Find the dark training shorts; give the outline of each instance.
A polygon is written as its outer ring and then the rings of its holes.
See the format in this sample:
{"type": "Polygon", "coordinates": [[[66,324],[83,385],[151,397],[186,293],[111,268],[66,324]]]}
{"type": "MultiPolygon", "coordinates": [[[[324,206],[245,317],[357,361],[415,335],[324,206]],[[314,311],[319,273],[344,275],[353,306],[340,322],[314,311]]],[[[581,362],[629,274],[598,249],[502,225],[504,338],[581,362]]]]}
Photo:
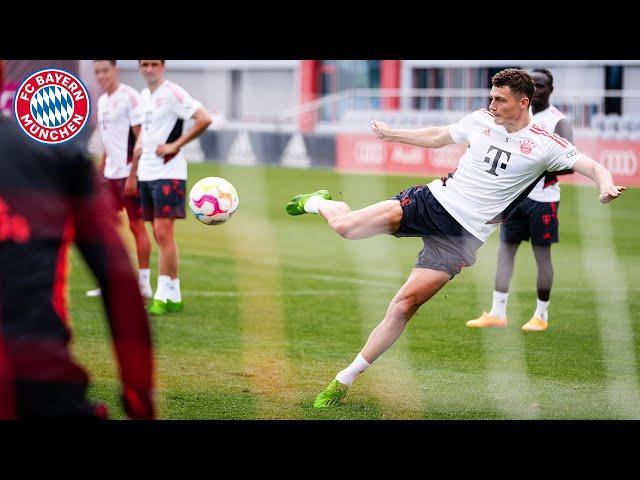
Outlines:
{"type": "Polygon", "coordinates": [[[465,267],[475,264],[477,250],[483,243],[459,224],[444,208],[432,194],[427,185],[418,185],[404,190],[392,198],[400,201],[403,212],[400,228],[393,235],[397,237],[422,237],[425,246],[419,253],[415,267],[445,271],[450,274],[452,279],[465,267]]]}
{"type": "Polygon", "coordinates": [[[538,202],[526,197],[515,209],[501,226],[500,235],[501,242],[512,243],[518,243],[531,240],[531,244],[539,246],[548,246],[559,241],[559,223],[558,218],[559,202],[538,202]]]}
{"type": "Polygon", "coordinates": [[[178,179],[161,179],[149,181],[138,181],[143,211],[143,219],[146,221],[151,221],[155,218],[185,218],[185,199],[186,181],[178,179]]]}
{"type": "Polygon", "coordinates": [[[125,208],[130,221],[135,220],[142,219],[142,206],[140,197],[139,186],[135,197],[125,196],[124,191],[126,181],[126,177],[121,179],[107,179],[113,196],[117,211],[119,211],[125,208]]]}

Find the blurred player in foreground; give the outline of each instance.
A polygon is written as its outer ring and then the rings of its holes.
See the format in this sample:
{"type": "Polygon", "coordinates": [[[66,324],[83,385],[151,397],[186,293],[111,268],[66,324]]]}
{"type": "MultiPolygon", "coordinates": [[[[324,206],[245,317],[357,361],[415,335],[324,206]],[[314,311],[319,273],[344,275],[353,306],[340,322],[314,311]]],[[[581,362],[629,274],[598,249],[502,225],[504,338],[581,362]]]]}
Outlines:
{"type": "Polygon", "coordinates": [[[535,89],[533,80],[527,72],[516,69],[505,69],[492,77],[491,101],[489,109],[479,110],[448,126],[408,130],[391,129],[384,122],[372,122],[373,131],[380,140],[403,143],[428,148],[438,148],[455,143],[469,143],[455,173],[429,183],[408,188],[392,198],[353,212],[345,202],[332,201],[328,190],[296,195],[285,207],[289,214],[319,213],[338,234],[347,239],[361,239],[380,234],[391,234],[397,237],[422,237],[424,246],[408,279],[392,299],[384,318],[370,335],[364,347],[351,364],[339,373],[314,402],[314,407],[323,408],[339,403],[357,376],[364,371],[399,338],[408,322],[422,305],[434,295],[464,267],[474,265],[477,250],[495,229],[547,173],[571,168],[593,180],[599,188],[599,200],[606,204],[619,196],[626,187],[614,186],[611,174],[603,166],[581,153],[568,141],[534,124],[530,116],[529,107],[535,89]]]}
{"type": "Polygon", "coordinates": [[[123,387],[122,397],[126,414],[131,418],[150,419],[155,418],[153,352],[148,321],[130,260],[112,223],[102,220],[113,213],[111,199],[92,162],[72,143],[53,146],[38,144],[21,133],[13,120],[0,117],[0,271],[0,419],[107,418],[106,406],[91,404],[86,398],[88,374],[73,360],[68,347],[71,337],[71,322],[67,306],[68,255],[71,245],[75,243],[100,285],[123,387]]]}

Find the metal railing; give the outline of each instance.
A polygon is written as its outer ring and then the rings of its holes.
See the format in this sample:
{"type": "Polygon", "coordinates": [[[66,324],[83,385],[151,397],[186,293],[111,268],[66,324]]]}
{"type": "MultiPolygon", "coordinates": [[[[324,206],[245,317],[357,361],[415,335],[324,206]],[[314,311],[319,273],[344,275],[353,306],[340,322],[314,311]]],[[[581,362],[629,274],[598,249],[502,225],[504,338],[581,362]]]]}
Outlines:
{"type": "MultiPolygon", "coordinates": [[[[358,89],[346,90],[317,99],[284,111],[280,117],[280,123],[294,122],[302,115],[312,115],[314,123],[329,124],[341,124],[347,113],[360,110],[381,111],[385,101],[395,101],[401,113],[408,117],[426,112],[463,113],[489,106],[489,89],[432,89],[358,89]]],[[[552,103],[569,117],[575,128],[592,128],[591,119],[604,113],[607,99],[620,99],[623,115],[640,115],[640,90],[630,90],[581,89],[571,90],[556,89],[551,97],[552,103]]]]}

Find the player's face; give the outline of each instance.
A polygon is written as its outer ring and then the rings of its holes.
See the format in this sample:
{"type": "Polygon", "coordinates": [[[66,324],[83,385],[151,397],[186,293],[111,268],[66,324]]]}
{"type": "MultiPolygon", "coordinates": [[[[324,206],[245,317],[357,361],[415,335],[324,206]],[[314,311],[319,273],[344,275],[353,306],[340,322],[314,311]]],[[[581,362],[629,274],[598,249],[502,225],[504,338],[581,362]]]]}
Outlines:
{"type": "Polygon", "coordinates": [[[101,88],[105,91],[110,91],[112,86],[114,85],[117,80],[117,68],[108,61],[98,61],[94,63],[94,71],[97,80],[101,88]]]}
{"type": "Polygon", "coordinates": [[[531,74],[535,85],[535,91],[532,100],[532,105],[537,106],[545,106],[549,102],[549,98],[553,90],[549,83],[550,83],[549,78],[544,74],[540,72],[535,72],[531,74]]]}
{"type": "Polygon", "coordinates": [[[488,109],[495,115],[494,120],[496,124],[501,125],[508,124],[517,120],[522,113],[523,109],[528,109],[529,102],[525,96],[520,97],[518,94],[514,94],[508,86],[502,87],[493,86],[490,93],[491,102],[488,109]]]}
{"type": "Polygon", "coordinates": [[[140,70],[145,79],[146,82],[151,85],[159,82],[163,75],[165,67],[161,60],[140,60],[139,65],[140,70]]]}

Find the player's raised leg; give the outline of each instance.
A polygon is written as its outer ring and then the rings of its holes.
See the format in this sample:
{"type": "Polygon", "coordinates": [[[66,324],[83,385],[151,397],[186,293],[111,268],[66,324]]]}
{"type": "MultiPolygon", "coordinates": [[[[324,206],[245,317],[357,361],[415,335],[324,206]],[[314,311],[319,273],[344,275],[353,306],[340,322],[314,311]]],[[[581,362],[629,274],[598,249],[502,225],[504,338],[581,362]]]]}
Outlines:
{"type": "Polygon", "coordinates": [[[331,194],[326,190],[320,190],[312,193],[296,195],[287,205],[287,212],[292,215],[297,215],[305,213],[314,213],[319,214],[327,220],[329,226],[341,236],[348,239],[361,239],[380,234],[390,234],[395,232],[399,229],[403,214],[399,199],[385,200],[361,209],[353,211],[345,202],[331,200],[331,194]]]}
{"type": "Polygon", "coordinates": [[[450,280],[451,275],[444,271],[421,268],[414,268],[406,282],[396,294],[390,303],[384,318],[371,333],[364,347],[353,362],[346,368],[338,373],[335,378],[324,391],[319,394],[314,403],[314,407],[321,408],[336,405],[346,394],[348,389],[358,375],[364,371],[381,355],[395,343],[402,333],[410,319],[414,316],[418,309],[442,288],[450,280]]]}

